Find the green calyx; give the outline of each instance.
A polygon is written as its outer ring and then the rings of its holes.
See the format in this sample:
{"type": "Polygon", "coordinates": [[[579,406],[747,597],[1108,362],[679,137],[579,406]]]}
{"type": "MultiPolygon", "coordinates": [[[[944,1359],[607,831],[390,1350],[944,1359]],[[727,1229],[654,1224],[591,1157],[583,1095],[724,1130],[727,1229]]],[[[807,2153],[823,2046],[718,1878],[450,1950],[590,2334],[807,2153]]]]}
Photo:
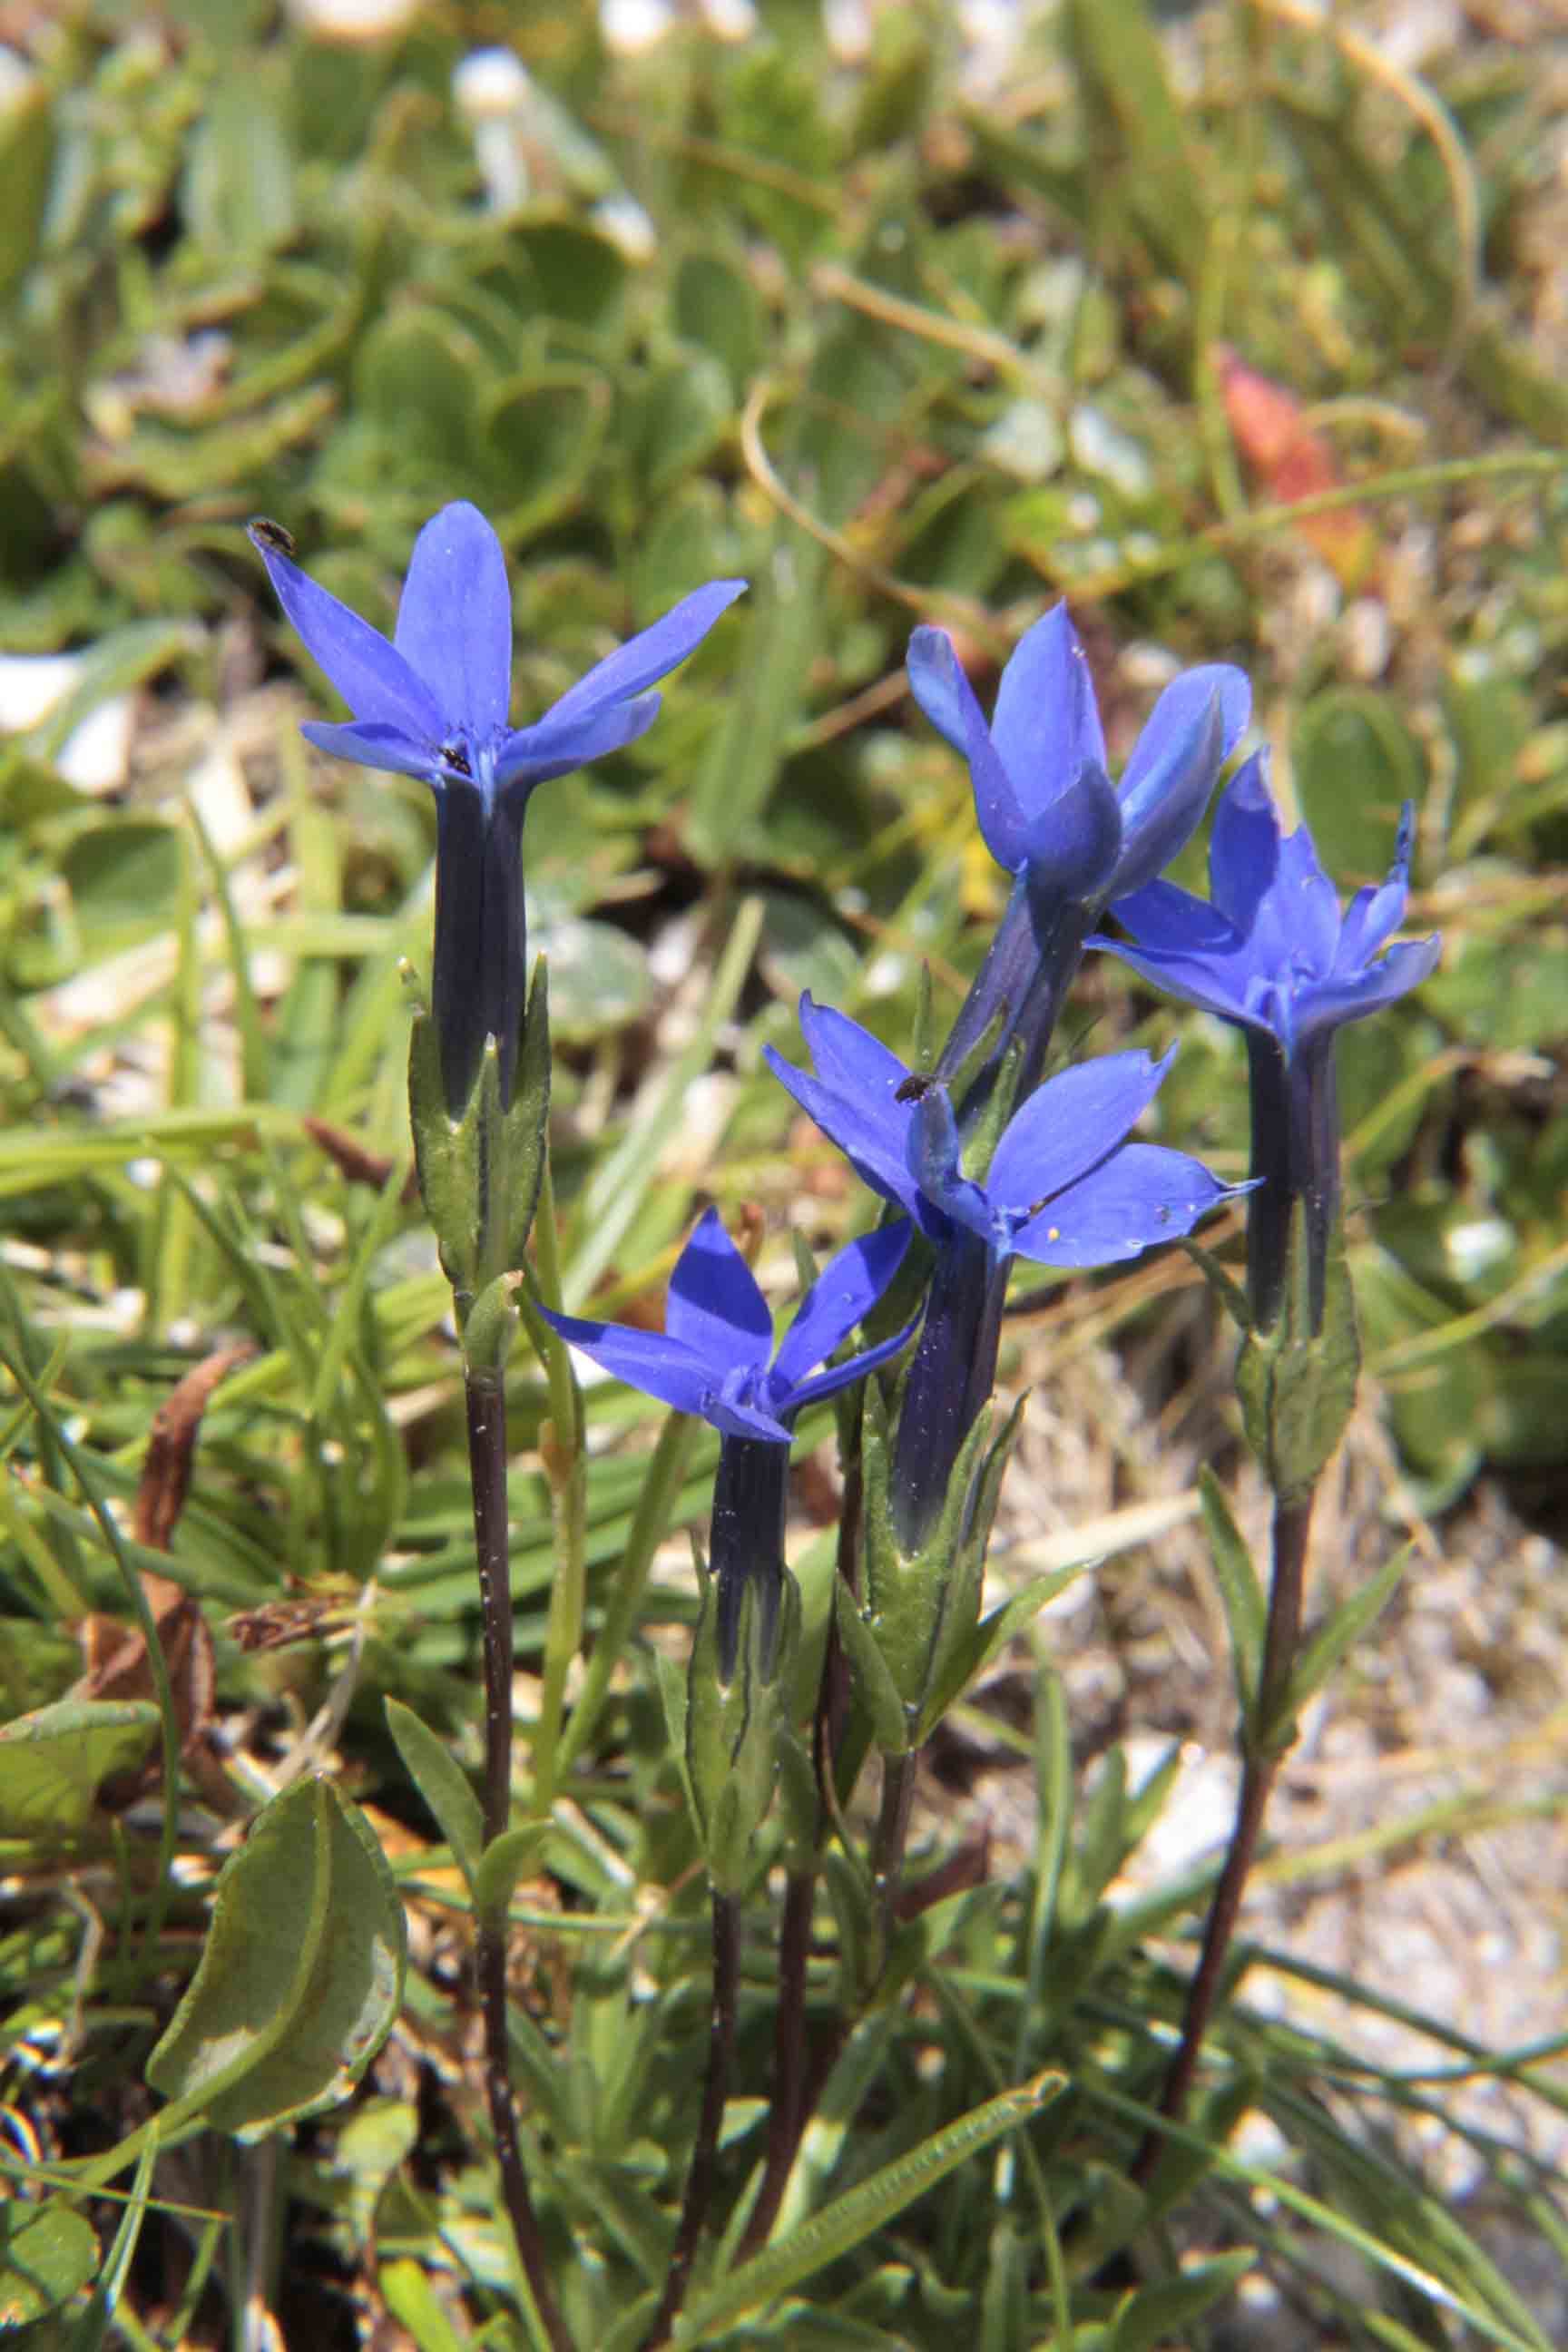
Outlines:
{"type": "Polygon", "coordinates": [[[1022,1399],[993,1444],[990,1414],[982,1414],[959,1454],[941,1515],[926,1544],[913,1556],[902,1551],[895,1531],[890,1499],[892,1442],[887,1410],[873,1386],[868,1386],[865,1420],[866,1526],[866,1593],[860,1603],[841,1581],[836,1591],[837,1622],[879,1748],[889,1756],[916,1751],[973,1673],[981,1640],[980,1618],[985,1556],[1005,1470],[1021,1423],[1022,1399]]]}
{"type": "Polygon", "coordinates": [[[770,1809],[788,1748],[795,1747],[791,1704],[802,1617],[798,1585],[786,1570],[779,1591],[771,1595],[752,1581],[741,1595],[734,1669],[728,1683],[721,1681],[715,1585],[699,1559],[702,1606],[689,1666],[684,1741],[688,1792],[712,1885],[721,1894],[739,1894],[755,1869],[755,1838],[770,1809]]]}
{"type": "Polygon", "coordinates": [[[1238,1357],[1237,1378],[1246,1433],[1276,1495],[1288,1501],[1304,1499],[1337,1450],[1353,1408],[1360,1365],[1360,1345],[1353,1295],[1344,1248],[1342,1223],[1336,1224],[1330,1240],[1325,1269],[1324,1310],[1320,1329],[1311,1330],[1308,1305],[1308,1259],[1304,1212],[1298,1203],[1291,1223],[1287,1281],[1282,1311],[1272,1329],[1247,1329],[1238,1357]]]}
{"type": "Polygon", "coordinates": [[[549,1024],[545,966],[542,958],[537,965],[523,1024],[512,1101],[503,1108],[497,1041],[488,1038],[480,1069],[460,1117],[454,1119],[447,1109],[436,1021],[422,1004],[416,1012],[411,1038],[409,1073],[410,1109],[419,1187],[465,1334],[476,1299],[501,1276],[521,1268],[542,1181],[550,1087],[549,1024]]]}

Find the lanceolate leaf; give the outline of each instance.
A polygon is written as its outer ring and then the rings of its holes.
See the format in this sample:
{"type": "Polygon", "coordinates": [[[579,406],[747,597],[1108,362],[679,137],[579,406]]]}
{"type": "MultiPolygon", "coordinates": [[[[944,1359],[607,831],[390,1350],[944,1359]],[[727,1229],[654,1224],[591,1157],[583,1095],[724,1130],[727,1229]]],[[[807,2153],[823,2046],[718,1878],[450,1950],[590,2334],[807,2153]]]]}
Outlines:
{"type": "Polygon", "coordinates": [[[727,2276],[685,2316],[671,2339],[677,2352],[688,2352],[735,2319],[787,2291],[860,2243],[967,2158],[1037,2114],[1064,2085],[1060,2076],[1044,2073],[1027,2084],[984,2103],[841,2197],[805,2224],[727,2276]]]}
{"type": "Polygon", "coordinates": [[[400,2007],[406,1955],[404,1916],[382,1850],[363,1816],[324,1779],[304,1780],[268,1805],[218,1880],[212,1927],[195,1979],[147,2066],[148,2080],[186,2116],[203,2113],[212,2127],[239,2133],[261,2131],[332,2102],[353,2085],[383,2042],[400,2007]]]}

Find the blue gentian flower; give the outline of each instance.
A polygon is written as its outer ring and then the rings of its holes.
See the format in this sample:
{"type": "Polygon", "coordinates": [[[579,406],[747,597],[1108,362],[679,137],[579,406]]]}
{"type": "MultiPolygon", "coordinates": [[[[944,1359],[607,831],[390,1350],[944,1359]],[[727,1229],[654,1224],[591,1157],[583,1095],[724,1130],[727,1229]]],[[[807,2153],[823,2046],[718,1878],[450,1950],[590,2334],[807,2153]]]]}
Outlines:
{"type": "MultiPolygon", "coordinates": [[[[910,687],[924,713],[969,763],[982,832],[994,856],[1015,878],[1009,904],[990,950],[936,1066],[939,1076],[952,1078],[1001,1014],[984,1067],[994,1074],[1005,1048],[1016,1039],[1022,1044],[1021,1088],[1030,1090],[1040,1074],[1056,1016],[1089,930],[1110,898],[1153,878],[1193,835],[1220,772],[1249,722],[1251,689],[1243,672],[1228,665],[1205,666],[1183,673],[1162,693],[1116,788],[1109,779],[1106,748],[1087,661],[1064,604],[1058,604],[1026,632],[1004,669],[993,719],[988,725],[947,635],[932,625],[915,630],[907,656],[910,687]]],[[[988,1087],[967,1095],[961,1114],[966,1129],[988,1087]]]]}
{"type": "Polygon", "coordinates": [[[809,1290],[775,1352],[770,1308],[748,1265],[728,1234],[716,1208],[704,1211],[672,1273],[663,1334],[545,1311],[553,1328],[607,1371],[679,1411],[700,1416],[723,1435],[789,1445],[794,1418],[807,1405],[835,1393],[896,1353],[910,1335],[908,1330],[840,1364],[815,1372],[878,1303],[893,1277],[909,1243],[909,1226],[900,1220],[848,1244],[833,1257],[809,1290]]]}
{"type": "Polygon", "coordinates": [[[250,532],[286,614],[354,715],[349,723],[306,722],[301,732],[320,748],[365,767],[419,777],[435,790],[438,817],[433,997],[447,1111],[460,1118],[479,1072],[487,1035],[498,1039],[503,1106],[510,1103],[526,983],[526,941],[521,859],[522,818],[533,787],[635,740],[656,719],[660,698],[649,689],[685,659],[745,583],[709,583],[596,666],[531,727],[510,727],[513,614],[503,551],[493,528],[471,503],[453,502],[424,526],[414,547],[391,643],[292,562],[290,543],[275,524],[253,524],[250,532]]]}
{"type": "Polygon", "coordinates": [[[817,1004],[806,994],[799,1016],[816,1075],[794,1068],[771,1047],[764,1052],[773,1073],[847,1156],[871,1188],[903,1208],[939,1250],[958,1230],[971,1233],[998,1257],[1022,1256],[1053,1266],[1098,1266],[1131,1256],[1152,1244],[1185,1233],[1228,1192],[1201,1163],[1178,1151],[1124,1139],[1156,1092],[1172,1061],[1138,1052],[1105,1056],[1072,1066],[1035,1090],[1017,1109],[998,1140],[984,1182],[962,1172],[958,1129],[947,1089],[939,1082],[913,1076],[895,1054],[847,1016],[817,1004]]]}
{"type": "Polygon", "coordinates": [[[1151,1244],[1186,1234],[1229,1190],[1197,1161],[1171,1150],[1124,1139],[1157,1090],[1171,1062],[1134,1051],[1071,1066],[1030,1094],[1005,1126],[982,1181],[964,1174],[960,1129],[947,1089],[940,1080],[914,1077],[894,1054],[847,1017],[816,1004],[807,994],[799,1015],[816,1074],[797,1070],[767,1048],[769,1067],[874,1190],[904,1209],[935,1249],[935,1261],[926,1317],[900,1410],[890,1492],[904,1549],[917,1551],[939,1515],[959,1450],[992,1391],[1008,1274],[1016,1255],[1054,1266],[1096,1266],[1131,1257],[1151,1244]]]}
{"type": "Polygon", "coordinates": [[[753,1583],[763,1601],[762,1654],[769,1654],[784,1578],[784,1528],[792,1425],[801,1410],[860,1379],[905,1347],[914,1326],[826,1370],[816,1370],[881,1299],[906,1253],[910,1227],[900,1219],[840,1249],[813,1283],[776,1351],[767,1301],[713,1206],[705,1211],[672,1272],[663,1334],[542,1310],[553,1329],[605,1370],[679,1411],[700,1416],[721,1433],[711,1520],[710,1563],[718,1583],[720,1673],[727,1683],[734,1672],[742,1591],[753,1583]]]}
{"type": "Polygon", "coordinates": [[[1287,835],[1268,786],[1265,753],[1245,761],[1217,806],[1210,849],[1210,901],[1158,880],[1111,902],[1131,941],[1098,937],[1088,943],[1114,952],[1155,986],[1243,1029],[1247,1040],[1252,1087],[1253,1176],[1260,1181],[1249,1211],[1249,1274],[1254,1318],[1267,1330],[1277,1319],[1283,1294],[1285,1257],[1292,1204],[1300,1199],[1306,1210],[1313,1328],[1321,1320],[1328,1238],[1338,1213],[1340,1150],[1332,1044],[1338,1029],[1390,1003],[1429,976],[1441,953],[1439,938],[1384,947],[1405,915],[1415,812],[1404,809],[1389,876],[1358,892],[1342,917],[1338,891],[1323,871],[1306,825],[1287,835]]]}

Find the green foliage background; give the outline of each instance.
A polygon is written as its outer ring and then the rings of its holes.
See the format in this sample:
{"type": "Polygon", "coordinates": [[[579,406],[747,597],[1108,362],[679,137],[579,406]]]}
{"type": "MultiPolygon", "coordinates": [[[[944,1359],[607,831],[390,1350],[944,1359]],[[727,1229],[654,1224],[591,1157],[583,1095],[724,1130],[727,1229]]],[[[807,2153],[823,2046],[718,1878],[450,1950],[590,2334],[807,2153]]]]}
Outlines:
{"type": "MultiPolygon", "coordinates": [[[[567,1302],[612,1313],[658,1286],[699,1196],[798,1204],[819,1244],[852,1208],[796,1144],[759,1050],[806,986],[905,1038],[922,959],[951,1002],[973,971],[998,878],[974,843],[969,782],[903,696],[902,653],[926,618],[948,626],[981,687],[1033,616],[1070,596],[1123,753],[1163,664],[1229,658],[1251,673],[1281,779],[1347,889],[1385,868],[1400,803],[1417,804],[1414,929],[1442,928],[1443,966],[1418,1000],[1345,1037],[1353,1265],[1376,1380],[1412,1490],[1434,1512],[1506,1475],[1547,1514],[1561,1510],[1568,1251],[1564,339],[1545,274],[1566,226],[1552,159],[1563,130],[1528,43],[1475,37],[1438,55],[1428,81],[1389,64],[1346,12],[1311,23],[1292,0],[1071,0],[1044,10],[989,84],[955,10],[894,5],[856,64],[829,49],[817,10],[766,0],[753,34],[732,44],[693,21],[644,56],[610,53],[591,8],[451,5],[416,9],[402,31],[354,45],[315,37],[267,5],[70,5],[47,13],[0,111],[0,646],[83,657],[49,717],[0,739],[0,1327],[48,1411],[5,1419],[0,1694],[8,1716],[61,1698],[80,1667],[66,1628],[91,1607],[126,1613],[121,1566],[72,1460],[106,1507],[133,1495],[152,1417],[175,1378],[237,1333],[258,1350],[226,1380],[172,1554],[121,1549],[197,1594],[216,1634],[222,1709],[302,1727],[334,1686],[330,1724],[356,1793],[407,1813],[382,1697],[394,1694],[471,1755],[477,1643],[447,1300],[416,1209],[403,1202],[406,1025],[397,961],[427,955],[433,817],[427,793],[354,769],[327,770],[294,722],[324,694],[298,675],[243,521],[267,513],[317,577],[383,626],[420,522],[468,497],[494,520],[516,579],[518,714],[539,710],[614,641],[718,574],[754,584],[670,688],[647,743],[548,789],[530,814],[533,935],[550,951],[567,1302]],[[1294,505],[1237,447],[1221,346],[1310,406],[1345,488],[1294,505]],[[531,192],[514,211],[487,205],[452,76],[476,47],[510,43],[532,78],[516,134],[531,192]],[[77,722],[118,696],[135,698],[131,767],[107,797],[55,764],[77,722]],[[380,1188],[348,1183],[301,1125],[307,1114],[379,1160],[380,1188]],[[235,1614],[292,1608],[314,1640],[257,1654],[235,1614]],[[721,1055],[728,1083],[700,1138],[688,1089],[721,1055]]],[[[906,1955],[906,1978],[945,1955],[922,2021],[882,2011],[856,2063],[879,2086],[835,2195],[1031,2071],[1061,2064],[1079,2078],[1021,2174],[971,2166],[919,2227],[794,2278],[748,2323],[795,2345],[951,2341],[1131,2347],[1197,2325],[1094,2293],[1079,2243],[1069,2263],[1053,2232],[1101,2196],[1100,2252],[1126,2220],[1116,2200],[1114,2103],[1168,1989],[1101,1895],[1160,1791],[1071,1817],[1064,1746],[1038,1734],[1042,1832],[1034,1879],[952,1898],[906,1955]]],[[[584,2342],[657,2271],[702,2000],[688,1847],[651,1676],[609,1702],[548,1855],[569,1924],[514,1905],[553,2041],[529,2026],[518,2050],[553,2150],[552,2227],[610,2248],[583,2278],[584,2342]]],[[[422,2179],[405,2165],[412,2091],[306,2144],[292,2188],[421,2345],[453,2341],[431,2266],[464,2274],[488,2341],[517,2331],[489,2191],[454,2095],[422,2179]]],[[[65,1864],[114,1857],[137,1914],[138,1852],[79,1786],[4,1850],[46,1889],[0,1944],[10,2057],[74,2002],[100,2021],[81,2046],[74,2102],[115,2110],[145,2061],[160,1967],[190,1967],[189,1889],[106,1972],[85,1955],[65,1864]]],[[[1235,2081],[1310,2152],[1331,2210],[1447,2284],[1466,2317],[1378,2317],[1318,2282],[1346,2341],[1535,2343],[1481,2259],[1316,2117],[1280,2040],[1239,2027],[1235,2081]]],[[[1160,1131],[1239,1171],[1246,1129],[1234,1040],[1184,1024],[1160,1131]]],[[[592,1622],[637,1539],[640,1409],[617,1391],[593,1393],[592,1622]]],[[[463,2031],[440,1852],[404,1831],[393,1870],[437,1924],[408,1981],[415,2043],[451,2059],[463,2031]]],[[[514,1580],[524,1658],[538,1650],[555,1563],[551,1496],[542,1471],[513,1475],[514,1580]]],[[[1092,968],[1082,1034],[1163,1039],[1176,1024],[1124,977],[1092,968]]],[[[701,1433],[671,1477],[668,1521],[701,1515],[714,1443],[701,1433]]],[[[689,1594],[655,1580],[636,1602],[644,1633],[689,1618],[689,1594]]],[[[520,1442],[538,1439],[546,1400],[520,1369],[520,1442]]],[[[827,1551],[804,1564],[819,1626],[827,1551]]]]}

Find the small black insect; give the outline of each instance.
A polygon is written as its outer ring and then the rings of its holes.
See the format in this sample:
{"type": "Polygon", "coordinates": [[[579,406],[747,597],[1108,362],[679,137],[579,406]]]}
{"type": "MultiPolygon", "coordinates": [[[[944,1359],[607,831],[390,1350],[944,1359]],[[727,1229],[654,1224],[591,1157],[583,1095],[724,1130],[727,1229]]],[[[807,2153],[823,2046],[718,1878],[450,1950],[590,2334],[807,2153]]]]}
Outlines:
{"type": "Polygon", "coordinates": [[[265,517],[255,517],[248,522],[247,530],[253,541],[264,548],[289,559],[296,554],[296,543],[292,535],[280,524],[265,517]]]}
{"type": "Polygon", "coordinates": [[[465,779],[472,780],[472,769],[465,748],[460,742],[451,742],[441,745],[439,755],[444,764],[449,767],[465,779]]]}
{"type": "Polygon", "coordinates": [[[919,1074],[910,1074],[904,1078],[895,1090],[895,1100],[903,1103],[921,1100],[927,1094],[932,1082],[929,1076],[919,1074]]]}

